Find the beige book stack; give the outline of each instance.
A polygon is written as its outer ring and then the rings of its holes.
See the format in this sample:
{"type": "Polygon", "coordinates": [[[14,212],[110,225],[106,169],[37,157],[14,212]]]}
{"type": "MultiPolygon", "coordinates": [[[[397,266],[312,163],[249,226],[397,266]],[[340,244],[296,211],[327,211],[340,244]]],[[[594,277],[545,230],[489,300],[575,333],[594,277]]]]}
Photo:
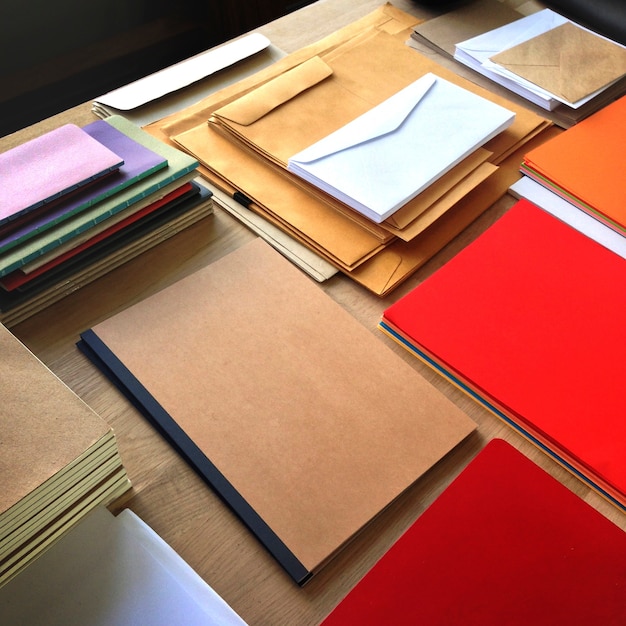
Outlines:
{"type": "Polygon", "coordinates": [[[4,327],[0,324],[0,384],[2,401],[0,407],[0,584],[4,584],[61,537],[97,505],[109,503],[129,489],[130,483],[120,457],[115,435],[111,427],[93,411],[4,327]]]}

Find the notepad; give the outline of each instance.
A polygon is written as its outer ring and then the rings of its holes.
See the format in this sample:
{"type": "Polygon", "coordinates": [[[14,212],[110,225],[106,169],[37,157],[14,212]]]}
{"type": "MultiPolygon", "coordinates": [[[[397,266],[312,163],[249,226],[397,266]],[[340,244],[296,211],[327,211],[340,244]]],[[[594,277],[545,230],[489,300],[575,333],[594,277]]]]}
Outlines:
{"type": "Polygon", "coordinates": [[[131,486],[121,460],[115,435],[111,427],[65,385],[15,337],[0,324],[0,385],[2,397],[0,415],[0,485],[0,587],[16,575],[99,503],[108,503],[125,492],[131,486]]]}
{"type": "Polygon", "coordinates": [[[51,201],[119,168],[123,163],[123,159],[74,124],[67,124],[0,154],[0,224],[51,201]]]}
{"type": "Polygon", "coordinates": [[[626,327],[623,314],[626,306],[626,260],[526,201],[522,200],[457,256],[384,312],[381,328],[563,464],[570,471],[620,507],[626,507],[626,423],[624,419],[623,356],[626,351],[626,327]]]}
{"type": "Polygon", "coordinates": [[[157,193],[163,195],[164,188],[171,183],[183,184],[195,176],[195,170],[198,164],[196,160],[183,152],[156,139],[121,116],[112,116],[101,123],[111,126],[141,145],[160,156],[166,162],[166,166],[124,188],[119,192],[79,212],[30,238],[18,245],[0,254],[0,276],[5,276],[85,232],[91,227],[117,214],[131,206],[140,209],[141,203],[150,204],[158,199],[157,193]]]}
{"type": "Polygon", "coordinates": [[[368,625],[421,626],[476,624],[483,626],[552,626],[556,624],[621,624],[626,622],[626,534],[506,442],[498,439],[491,441],[328,616],[322,626],[368,625]]]}
{"type": "Polygon", "coordinates": [[[474,422],[330,298],[320,288],[262,240],[256,239],[207,267],[83,333],[81,346],[109,375],[245,523],[296,582],[303,585],[367,523],[475,429],[474,422]]]}
{"type": "Polygon", "coordinates": [[[97,121],[84,127],[83,131],[122,158],[124,163],[117,171],[89,185],[41,210],[30,212],[11,222],[10,229],[2,229],[0,237],[0,253],[8,250],[105,199],[154,173],[168,166],[167,159],[139,143],[104,121],[97,121]]]}

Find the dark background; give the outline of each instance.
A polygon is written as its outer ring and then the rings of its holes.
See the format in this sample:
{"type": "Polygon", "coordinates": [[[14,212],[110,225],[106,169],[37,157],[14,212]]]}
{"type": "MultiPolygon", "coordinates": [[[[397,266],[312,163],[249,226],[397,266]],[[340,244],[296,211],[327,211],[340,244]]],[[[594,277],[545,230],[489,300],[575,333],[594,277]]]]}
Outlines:
{"type": "Polygon", "coordinates": [[[102,2],[91,0],[33,0],[27,3],[17,0],[3,0],[0,4],[0,137],[97,96],[221,43],[308,4],[314,0],[106,0],[102,2]]]}

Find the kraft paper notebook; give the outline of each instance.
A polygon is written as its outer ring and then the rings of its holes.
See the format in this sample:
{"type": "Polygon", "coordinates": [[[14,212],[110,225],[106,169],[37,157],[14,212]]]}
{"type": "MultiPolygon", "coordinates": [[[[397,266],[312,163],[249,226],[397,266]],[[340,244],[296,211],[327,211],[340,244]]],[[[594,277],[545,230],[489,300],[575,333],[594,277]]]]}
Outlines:
{"type": "Polygon", "coordinates": [[[0,224],[8,221],[56,199],[117,169],[123,164],[123,159],[118,155],[73,124],[67,124],[0,154],[0,224]]]}
{"type": "Polygon", "coordinates": [[[475,429],[476,424],[329,297],[320,288],[262,240],[257,239],[211,265],[82,333],[80,346],[103,368],[226,502],[298,583],[303,584],[367,523],[475,429]]]}
{"type": "Polygon", "coordinates": [[[521,200],[487,231],[434,274],[384,312],[381,328],[563,464],[566,468],[617,505],[626,508],[626,425],[623,396],[623,355],[626,349],[626,327],[624,323],[626,260],[528,202],[521,200]]]}
{"type": "Polygon", "coordinates": [[[552,626],[556,624],[618,626],[626,622],[626,534],[505,441],[496,439],[491,441],[328,616],[322,626],[377,625],[381,624],[435,626],[458,624],[479,624],[483,626],[552,626]]]}
{"type": "Polygon", "coordinates": [[[0,556],[0,586],[16,574],[99,502],[109,502],[130,487],[118,450],[115,435],[110,426],[96,414],[4,327],[0,324],[0,395],[2,399],[0,414],[0,556]]]}
{"type": "Polygon", "coordinates": [[[622,234],[626,234],[626,160],[623,155],[626,142],[626,95],[575,126],[526,154],[522,166],[523,172],[622,234]]]}

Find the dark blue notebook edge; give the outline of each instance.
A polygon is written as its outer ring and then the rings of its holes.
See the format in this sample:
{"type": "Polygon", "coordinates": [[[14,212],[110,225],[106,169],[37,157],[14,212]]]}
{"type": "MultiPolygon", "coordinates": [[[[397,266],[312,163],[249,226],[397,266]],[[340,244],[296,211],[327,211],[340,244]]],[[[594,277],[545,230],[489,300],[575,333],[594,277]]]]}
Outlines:
{"type": "Polygon", "coordinates": [[[297,558],[282,541],[192,440],[97,335],[93,330],[89,329],[81,334],[77,346],[111,381],[130,402],[147,418],[199,475],[236,514],[294,580],[300,587],[309,580],[312,574],[297,558]]]}

